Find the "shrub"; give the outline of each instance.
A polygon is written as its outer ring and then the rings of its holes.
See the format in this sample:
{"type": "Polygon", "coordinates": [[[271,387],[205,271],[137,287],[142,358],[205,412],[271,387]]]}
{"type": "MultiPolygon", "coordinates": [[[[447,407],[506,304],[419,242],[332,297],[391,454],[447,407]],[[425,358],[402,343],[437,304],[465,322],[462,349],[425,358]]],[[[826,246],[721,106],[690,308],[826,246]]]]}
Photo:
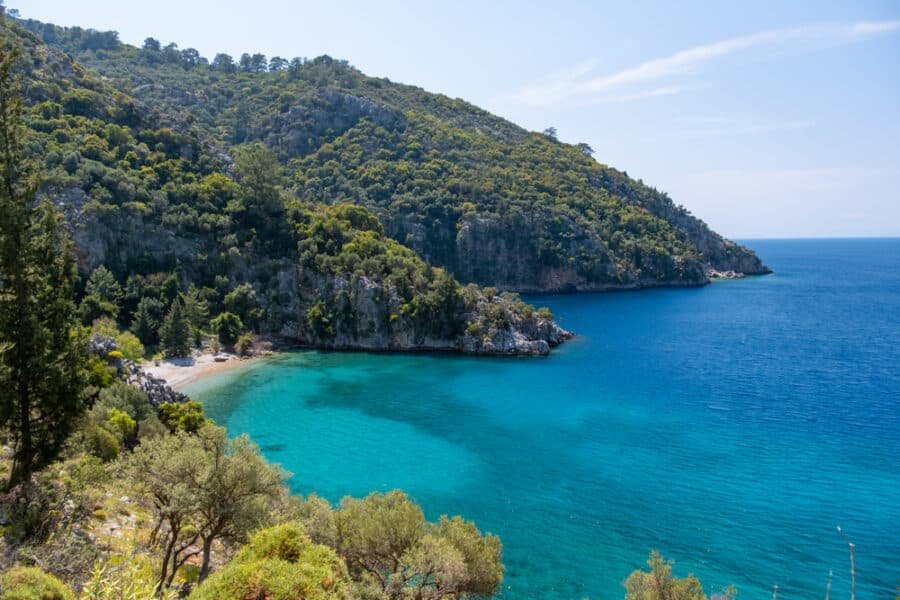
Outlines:
{"type": "MultiPolygon", "coordinates": [[[[700,581],[692,575],[680,579],[673,576],[672,571],[673,562],[665,560],[659,552],[652,551],[647,563],[651,571],[636,570],[629,575],[624,584],[626,589],[626,600],[706,600],[700,581]]],[[[733,597],[734,592],[730,589],[726,591],[726,598],[733,597]]]]}
{"type": "Polygon", "coordinates": [[[243,329],[243,324],[240,318],[232,312],[224,312],[215,317],[211,322],[211,326],[218,336],[219,341],[227,347],[232,347],[237,341],[240,334],[243,329]]]}
{"type": "Polygon", "coordinates": [[[124,358],[134,361],[138,361],[143,358],[145,350],[139,338],[131,332],[122,332],[115,338],[120,352],[124,358]]]}
{"type": "Polygon", "coordinates": [[[252,334],[246,333],[239,337],[235,345],[235,350],[239,355],[244,356],[248,355],[253,351],[254,341],[252,334]]]}
{"type": "Polygon", "coordinates": [[[105,388],[111,385],[115,381],[114,368],[109,366],[106,361],[96,356],[91,356],[88,362],[88,373],[90,385],[100,388],[105,388]]]}
{"type": "Polygon", "coordinates": [[[253,535],[248,546],[244,548],[240,556],[240,560],[246,560],[274,558],[294,562],[299,558],[304,548],[310,545],[310,540],[300,523],[285,523],[258,532],[253,535]]]}
{"type": "Polygon", "coordinates": [[[0,600],[74,600],[74,593],[57,578],[34,567],[20,567],[12,568],[0,577],[0,600]]]}
{"type": "Polygon", "coordinates": [[[179,431],[194,432],[198,430],[205,422],[205,418],[202,407],[198,402],[192,401],[184,403],[162,403],[159,408],[159,412],[160,420],[173,432],[179,431]]]}
{"type": "Polygon", "coordinates": [[[137,428],[137,422],[127,413],[112,407],[110,411],[110,415],[107,423],[109,428],[118,436],[119,440],[125,443],[132,441],[135,437],[137,428]]]}
{"type": "Polygon", "coordinates": [[[119,442],[111,432],[99,425],[90,425],[84,433],[86,449],[93,455],[104,461],[108,461],[112,460],[118,456],[120,446],[119,442]]]}
{"type": "Polygon", "coordinates": [[[215,573],[191,594],[191,600],[242,600],[246,598],[265,598],[269,600],[292,600],[298,598],[306,598],[320,600],[335,600],[349,598],[349,580],[344,562],[333,550],[325,546],[312,544],[298,523],[288,523],[263,530],[253,535],[250,542],[233,561],[215,573]]]}

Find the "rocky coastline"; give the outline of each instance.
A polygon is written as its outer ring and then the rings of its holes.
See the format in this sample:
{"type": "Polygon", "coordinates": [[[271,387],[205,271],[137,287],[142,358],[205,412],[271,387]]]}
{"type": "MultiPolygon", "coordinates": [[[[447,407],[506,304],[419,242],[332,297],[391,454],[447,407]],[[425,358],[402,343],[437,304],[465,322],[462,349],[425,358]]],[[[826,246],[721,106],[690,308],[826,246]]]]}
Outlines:
{"type": "Polygon", "coordinates": [[[149,374],[136,362],[116,356],[114,352],[118,351],[118,346],[112,338],[100,336],[95,336],[90,339],[88,349],[90,353],[106,361],[116,369],[116,374],[129,385],[145,393],[151,405],[157,409],[163,403],[183,403],[191,400],[188,396],[173,389],[166,380],[149,374]]]}

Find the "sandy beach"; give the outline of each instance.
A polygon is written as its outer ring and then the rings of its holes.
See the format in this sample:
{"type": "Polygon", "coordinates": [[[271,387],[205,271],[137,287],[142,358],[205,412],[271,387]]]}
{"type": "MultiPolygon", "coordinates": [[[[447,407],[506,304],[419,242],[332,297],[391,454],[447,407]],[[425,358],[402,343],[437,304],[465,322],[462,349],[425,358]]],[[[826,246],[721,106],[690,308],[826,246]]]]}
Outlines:
{"type": "Polygon", "coordinates": [[[208,376],[225,372],[248,364],[257,358],[242,358],[233,354],[221,353],[218,355],[204,354],[188,358],[169,359],[161,360],[157,366],[153,361],[145,361],[141,366],[145,372],[155,377],[164,379],[170,387],[177,391],[182,391],[184,387],[196,381],[208,376]],[[215,357],[225,358],[225,360],[216,361],[215,357]]]}

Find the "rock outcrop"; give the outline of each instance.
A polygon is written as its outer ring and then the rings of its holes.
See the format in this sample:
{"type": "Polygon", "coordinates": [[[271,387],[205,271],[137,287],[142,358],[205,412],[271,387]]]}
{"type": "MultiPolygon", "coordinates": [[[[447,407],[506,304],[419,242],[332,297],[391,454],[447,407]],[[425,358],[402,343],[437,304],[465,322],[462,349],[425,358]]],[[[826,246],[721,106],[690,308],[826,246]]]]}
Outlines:
{"type": "Polygon", "coordinates": [[[554,322],[549,312],[536,310],[522,302],[513,294],[487,294],[473,286],[465,288],[458,310],[443,323],[418,319],[404,311],[402,300],[396,289],[367,277],[334,276],[298,269],[297,297],[295,318],[284,321],[277,334],[308,346],[332,349],[349,349],[379,351],[456,351],[473,354],[510,355],[543,355],[573,335],[554,322]],[[315,307],[320,309],[323,320],[312,322],[308,312],[315,307]]]}
{"type": "Polygon", "coordinates": [[[118,346],[113,338],[95,335],[89,340],[88,351],[93,354],[107,361],[116,368],[117,374],[129,385],[145,393],[151,405],[158,409],[162,403],[183,403],[191,400],[188,396],[174,390],[162,379],[154,377],[145,372],[136,362],[112,354],[118,350],[118,346]]]}
{"type": "Polygon", "coordinates": [[[154,377],[148,374],[137,364],[131,361],[123,360],[121,368],[125,382],[146,394],[150,404],[157,408],[164,403],[184,403],[190,400],[188,396],[174,390],[162,379],[154,377]]]}

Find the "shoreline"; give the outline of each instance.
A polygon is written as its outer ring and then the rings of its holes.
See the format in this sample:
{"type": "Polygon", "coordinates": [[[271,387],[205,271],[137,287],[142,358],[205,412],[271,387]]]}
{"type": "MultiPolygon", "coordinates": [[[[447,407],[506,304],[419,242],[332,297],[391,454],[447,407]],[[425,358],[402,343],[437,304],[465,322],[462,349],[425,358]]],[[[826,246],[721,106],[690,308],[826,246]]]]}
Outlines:
{"type": "Polygon", "coordinates": [[[158,365],[153,361],[143,361],[140,365],[142,370],[147,374],[153,377],[164,380],[169,387],[178,392],[183,392],[185,387],[196,382],[211,376],[221,374],[252,363],[271,354],[259,355],[244,358],[233,354],[221,353],[217,355],[203,354],[186,358],[166,359],[159,361],[158,365]],[[226,359],[217,361],[217,357],[226,359]]]}

